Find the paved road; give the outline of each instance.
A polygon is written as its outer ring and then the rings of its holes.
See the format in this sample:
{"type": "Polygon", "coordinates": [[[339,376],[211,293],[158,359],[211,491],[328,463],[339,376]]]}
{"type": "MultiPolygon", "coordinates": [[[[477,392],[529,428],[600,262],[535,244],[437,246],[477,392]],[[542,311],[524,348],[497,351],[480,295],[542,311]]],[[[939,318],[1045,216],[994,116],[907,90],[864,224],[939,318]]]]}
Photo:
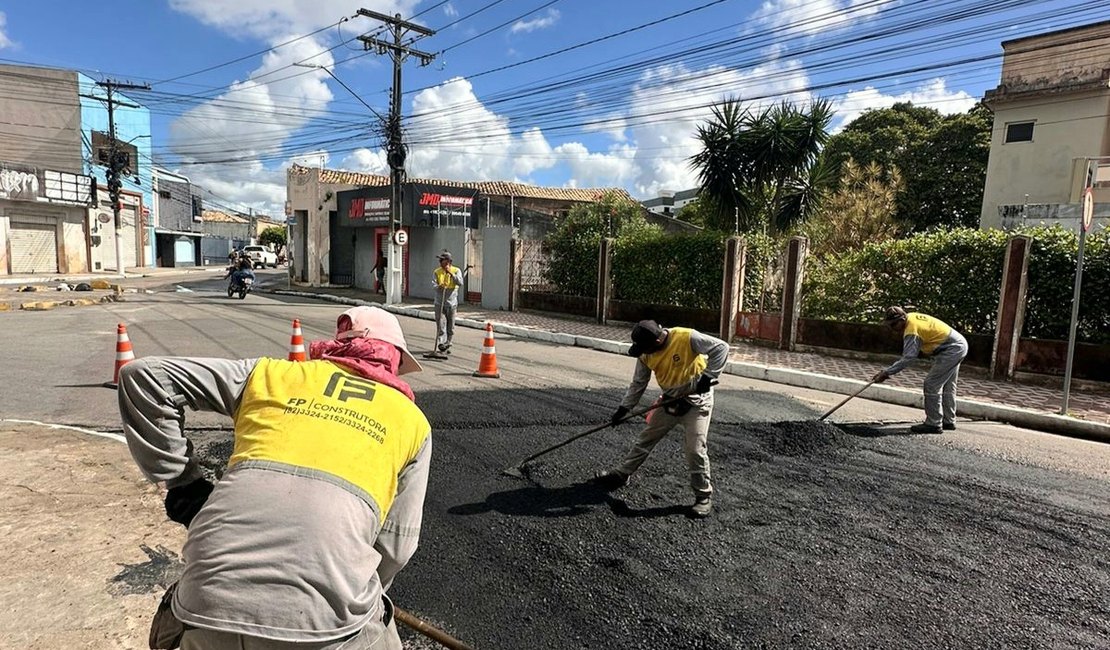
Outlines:
{"type": "MultiPolygon", "coordinates": [[[[916,422],[918,411],[857,400],[834,415],[843,428],[815,426],[812,419],[843,396],[725,377],[719,387],[711,442],[718,510],[708,522],[687,519],[685,477],[676,440],[665,440],[629,488],[608,496],[579,482],[617,458],[636,431],[631,424],[584,439],[535,463],[531,482],[504,477],[499,472],[531,453],[607,418],[631,372],[632,361],[619,356],[498,337],[497,349],[503,380],[475,379],[482,333],[460,330],[454,359],[433,365],[412,380],[419,401],[435,427],[436,452],[422,549],[393,589],[398,602],[481,648],[734,647],[1101,648],[1110,636],[1110,488],[1110,447],[992,424],[961,422],[958,434],[910,436],[891,423],[916,422]]],[[[286,356],[292,317],[301,318],[307,338],[327,336],[339,306],[259,295],[228,301],[215,277],[183,283],[192,292],[130,295],[124,303],[51,312],[0,314],[13,354],[0,368],[0,413],[4,417],[62,422],[119,431],[113,392],[98,386],[112,373],[115,322],[127,322],[138,355],[286,356]]],[[[214,462],[227,451],[227,421],[211,416],[189,415],[202,452],[214,462]]],[[[404,320],[414,350],[429,349],[435,329],[428,321],[404,320]]]]}

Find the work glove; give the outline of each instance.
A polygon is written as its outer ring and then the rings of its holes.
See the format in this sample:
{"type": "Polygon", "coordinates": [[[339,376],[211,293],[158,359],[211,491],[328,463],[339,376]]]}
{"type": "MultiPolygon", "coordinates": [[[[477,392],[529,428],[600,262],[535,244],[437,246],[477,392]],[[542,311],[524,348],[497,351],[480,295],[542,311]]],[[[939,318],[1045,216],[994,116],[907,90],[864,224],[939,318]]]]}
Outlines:
{"type": "Polygon", "coordinates": [[[619,406],[613,414],[611,418],[611,425],[617,425],[629,414],[630,410],[623,406],[619,406]]]}
{"type": "Polygon", "coordinates": [[[877,383],[882,383],[891,376],[884,370],[875,374],[872,379],[872,382],[877,383]]]}
{"type": "Polygon", "coordinates": [[[193,519],[205,503],[213,489],[213,484],[202,477],[188,484],[169,489],[164,503],[167,515],[171,520],[181,524],[187,528],[193,519]]]}
{"type": "Polygon", "coordinates": [[[695,393],[702,394],[708,393],[711,389],[714,379],[706,374],[702,374],[699,378],[696,386],[695,393]]]}

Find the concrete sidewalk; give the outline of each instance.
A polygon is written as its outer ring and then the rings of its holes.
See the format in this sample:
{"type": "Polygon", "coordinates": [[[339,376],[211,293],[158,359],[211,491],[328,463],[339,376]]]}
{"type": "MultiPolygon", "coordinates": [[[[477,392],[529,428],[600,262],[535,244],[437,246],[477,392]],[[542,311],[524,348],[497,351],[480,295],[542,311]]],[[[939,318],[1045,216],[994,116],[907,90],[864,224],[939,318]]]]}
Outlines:
{"type": "MultiPolygon", "coordinates": [[[[958,411],[962,417],[1000,421],[1038,430],[1110,441],[1110,387],[1072,389],[1068,416],[1058,416],[1062,398],[1062,390],[1023,383],[995,381],[979,375],[982,370],[969,368],[960,377],[958,411]]],[[[842,394],[851,394],[862,388],[874,374],[888,365],[880,362],[856,360],[814,353],[791,352],[740,342],[733,344],[726,372],[734,375],[842,394]]],[[[493,323],[495,332],[566,345],[573,345],[624,354],[629,346],[629,325],[601,325],[591,320],[548,313],[492,311],[469,305],[462,305],[456,323],[461,327],[483,328],[486,322],[493,323]]],[[[920,408],[923,400],[921,389],[928,367],[927,362],[905,370],[883,384],[870,387],[860,396],[873,400],[920,408]]],[[[275,289],[272,293],[316,298],[347,304],[382,303],[382,295],[354,289],[297,287],[293,290],[275,289]]],[[[425,301],[386,307],[395,313],[430,320],[434,319],[433,306],[425,301]]]]}

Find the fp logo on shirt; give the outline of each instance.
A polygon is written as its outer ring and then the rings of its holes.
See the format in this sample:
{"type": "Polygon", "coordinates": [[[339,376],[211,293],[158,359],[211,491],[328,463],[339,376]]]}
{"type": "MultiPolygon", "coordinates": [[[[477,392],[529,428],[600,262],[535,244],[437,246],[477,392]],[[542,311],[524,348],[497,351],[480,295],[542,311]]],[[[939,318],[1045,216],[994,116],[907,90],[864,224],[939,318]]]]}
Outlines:
{"type": "Polygon", "coordinates": [[[328,397],[336,397],[340,401],[346,402],[349,398],[363,399],[369,401],[373,400],[377,384],[368,380],[356,377],[340,372],[336,372],[331,377],[324,391],[324,395],[328,397]]]}

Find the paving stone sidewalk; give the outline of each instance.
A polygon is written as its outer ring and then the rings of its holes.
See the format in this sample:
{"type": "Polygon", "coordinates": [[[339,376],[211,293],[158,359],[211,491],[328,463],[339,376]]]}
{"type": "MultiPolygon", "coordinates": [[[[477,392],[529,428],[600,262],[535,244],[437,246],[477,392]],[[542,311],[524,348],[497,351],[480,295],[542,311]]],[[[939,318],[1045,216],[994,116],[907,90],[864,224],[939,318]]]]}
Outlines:
{"type": "MultiPolygon", "coordinates": [[[[887,364],[805,352],[789,352],[747,343],[733,343],[730,359],[737,362],[809,372],[836,377],[866,381],[887,364]]],[[[541,330],[624,342],[628,342],[629,328],[627,324],[600,325],[591,320],[547,313],[485,310],[472,305],[460,305],[458,317],[513,325],[541,330]]],[[[1017,382],[996,381],[970,375],[978,373],[965,370],[960,378],[958,393],[961,398],[1050,414],[1058,414],[1062,400],[1062,390],[1017,382]]],[[[1069,416],[1110,425],[1110,387],[1093,389],[1073,387],[1069,400],[1069,416]]],[[[920,391],[928,367],[927,362],[923,362],[920,368],[910,367],[887,381],[886,385],[920,391]]],[[[353,289],[295,287],[299,290],[381,302],[381,295],[353,289]]],[[[409,301],[405,307],[433,310],[430,302],[409,301]]]]}

